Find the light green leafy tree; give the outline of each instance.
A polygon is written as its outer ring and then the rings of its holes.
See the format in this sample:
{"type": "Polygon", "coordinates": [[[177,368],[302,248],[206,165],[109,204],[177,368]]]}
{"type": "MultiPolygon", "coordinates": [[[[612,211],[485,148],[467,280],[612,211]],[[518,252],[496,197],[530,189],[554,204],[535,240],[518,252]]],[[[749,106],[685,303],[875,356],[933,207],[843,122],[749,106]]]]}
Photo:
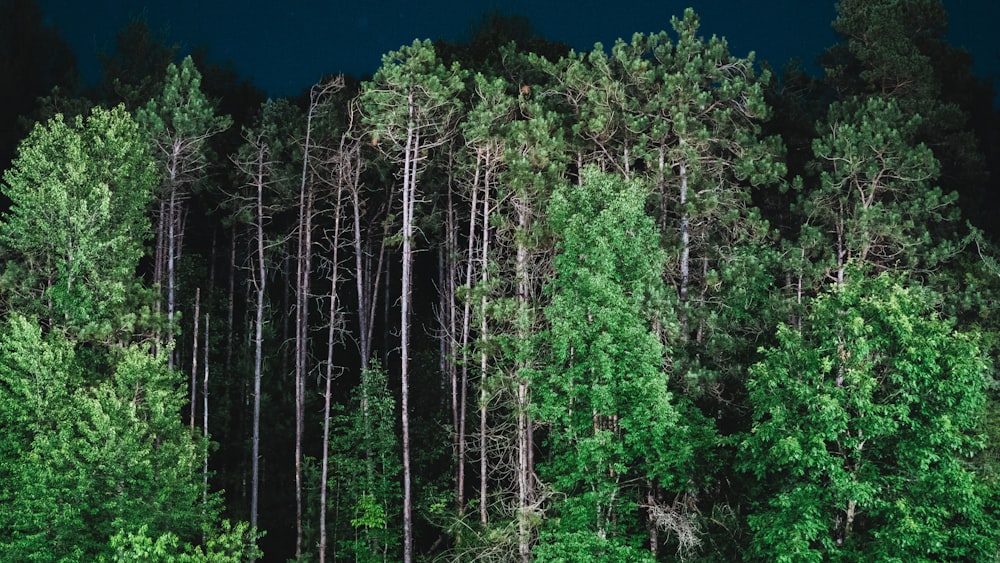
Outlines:
{"type": "Polygon", "coordinates": [[[38,316],[50,325],[58,325],[81,338],[99,340],[127,337],[142,319],[143,294],[134,277],[150,228],[145,214],[156,182],[155,163],[135,121],[121,106],[110,110],[95,108],[89,117],[65,121],[61,115],[37,126],[20,146],[18,158],[4,175],[3,191],[13,204],[0,223],[0,251],[5,259],[0,284],[0,309],[38,316]]]}
{"type": "Polygon", "coordinates": [[[923,288],[902,286],[900,275],[863,276],[858,270],[849,270],[850,282],[834,286],[814,301],[799,330],[783,325],[778,331],[778,345],[764,350],[764,359],[752,367],[749,385],[754,424],[742,443],[742,468],[756,477],[765,492],[750,520],[752,557],[773,561],[816,561],[839,560],[922,561],[993,560],[997,545],[995,495],[969,464],[985,442],[981,431],[987,388],[986,364],[974,333],[957,332],[950,321],[937,316],[935,296],[923,288]]]}
{"type": "Polygon", "coordinates": [[[16,313],[4,326],[0,343],[0,411],[3,427],[10,431],[4,441],[0,489],[4,506],[0,546],[5,560],[90,560],[107,553],[109,538],[122,531],[135,532],[145,525],[154,536],[169,532],[188,542],[198,542],[203,526],[214,522],[219,510],[219,496],[210,494],[205,504],[201,479],[202,442],[190,434],[179,416],[184,400],[180,377],[163,366],[163,355],[156,359],[145,346],[136,345],[99,352],[70,340],[60,330],[46,333],[34,322],[16,313]]]}
{"type": "Polygon", "coordinates": [[[143,525],[135,532],[121,531],[111,538],[110,545],[113,552],[110,557],[102,558],[102,562],[129,563],[140,561],[155,563],[241,563],[261,557],[262,553],[255,545],[256,538],[251,532],[247,523],[243,522],[234,525],[224,519],[218,529],[209,530],[210,535],[204,548],[183,543],[175,534],[168,532],[155,538],[149,536],[149,526],[143,525]]]}
{"type": "Polygon", "coordinates": [[[668,392],[662,345],[652,329],[651,311],[664,305],[664,290],[659,273],[663,258],[654,221],[643,212],[648,193],[641,183],[625,181],[587,168],[582,185],[558,188],[548,207],[550,224],[558,242],[554,266],[555,276],[547,286],[552,301],[544,311],[550,327],[547,337],[550,355],[548,366],[532,378],[536,419],[546,427],[550,456],[540,467],[540,475],[554,488],[555,501],[534,551],[538,560],[596,560],[637,561],[652,557],[650,550],[641,548],[647,533],[639,518],[639,505],[647,501],[642,493],[650,480],[669,492],[683,490],[689,478],[695,445],[690,427],[697,422],[680,418],[675,398],[668,392]]]}

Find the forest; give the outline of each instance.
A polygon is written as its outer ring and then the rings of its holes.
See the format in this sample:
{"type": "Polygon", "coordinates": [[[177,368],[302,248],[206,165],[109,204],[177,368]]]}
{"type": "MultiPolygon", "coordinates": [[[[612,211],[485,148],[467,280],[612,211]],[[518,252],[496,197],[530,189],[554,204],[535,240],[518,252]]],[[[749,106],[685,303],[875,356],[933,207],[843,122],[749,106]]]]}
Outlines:
{"type": "Polygon", "coordinates": [[[1000,557],[1000,389],[994,360],[1000,347],[1000,272],[994,176],[1000,165],[1000,121],[992,83],[973,74],[971,54],[947,42],[947,12],[939,0],[840,0],[833,26],[839,40],[820,56],[821,78],[795,60],[780,68],[736,53],[688,8],[657,34],[640,34],[581,53],[537,35],[524,17],[492,13],[463,42],[417,40],[385,55],[373,77],[328,76],[296,97],[272,99],[202,49],[186,54],[141,19],[122,29],[97,86],[80,85],[73,54],[32,0],[2,0],[0,6],[0,191],[0,557],[5,561],[427,561],[444,562],[997,561],[1000,557]]]}

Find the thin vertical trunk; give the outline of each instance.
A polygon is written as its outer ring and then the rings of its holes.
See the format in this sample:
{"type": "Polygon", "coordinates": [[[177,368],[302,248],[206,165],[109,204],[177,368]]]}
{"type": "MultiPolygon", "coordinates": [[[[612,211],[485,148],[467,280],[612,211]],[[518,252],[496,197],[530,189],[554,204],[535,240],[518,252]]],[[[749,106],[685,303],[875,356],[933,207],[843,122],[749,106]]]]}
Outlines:
{"type": "Polygon", "coordinates": [[[235,327],[234,326],[235,294],[236,254],[237,238],[235,221],[232,227],[229,267],[227,302],[227,323],[225,373],[228,374],[232,373],[232,366],[233,348],[235,327]]]}
{"type": "MultiPolygon", "coordinates": [[[[337,310],[337,290],[339,279],[339,261],[341,206],[343,183],[337,186],[337,197],[334,209],[335,216],[334,227],[333,253],[330,278],[331,282],[326,367],[326,379],[324,393],[324,419],[320,490],[320,538],[319,553],[320,563],[325,562],[326,558],[327,536],[326,525],[329,455],[329,447],[333,370],[333,352],[335,343],[337,310]]],[[[344,159],[342,146],[340,156],[344,159]]]]}
{"type": "MultiPolygon", "coordinates": [[[[480,355],[481,400],[480,415],[480,520],[483,525],[488,523],[487,501],[488,492],[487,407],[485,384],[487,375],[487,354],[484,347],[480,355]]],[[[480,339],[486,338],[488,328],[486,315],[487,297],[485,291],[488,280],[489,224],[489,152],[487,148],[486,158],[487,164],[487,170],[484,176],[481,231],[480,280],[483,288],[480,306],[480,339]]]]}
{"type": "Polygon", "coordinates": [[[209,451],[208,445],[209,443],[209,397],[208,397],[210,334],[210,313],[206,313],[205,319],[204,342],[204,361],[202,387],[202,424],[203,422],[202,434],[204,451],[203,460],[203,493],[202,498],[203,506],[207,508],[208,500],[209,451]]]}
{"type": "MultiPolygon", "coordinates": [[[[176,195],[177,189],[175,183],[171,180],[168,210],[167,259],[167,311],[168,315],[167,338],[168,343],[173,341],[173,329],[175,306],[175,264],[176,258],[175,254],[176,246],[176,195]]],[[[172,370],[174,366],[175,351],[171,350],[168,354],[168,369],[172,370]]]]}
{"type": "Polygon", "coordinates": [[[198,355],[199,322],[200,310],[200,287],[196,289],[193,324],[192,357],[190,393],[190,430],[193,436],[195,432],[195,425],[197,400],[197,377],[198,355]]]}
{"type": "MultiPolygon", "coordinates": [[[[161,199],[158,206],[157,223],[157,230],[155,246],[153,283],[156,289],[156,297],[154,305],[155,312],[157,317],[162,313],[162,306],[163,275],[165,264],[165,209],[165,202],[161,199]]],[[[154,358],[158,355],[161,343],[159,342],[160,336],[159,329],[156,329],[156,337],[154,340],[155,344],[153,350],[154,358]]]]}
{"type": "MultiPolygon", "coordinates": [[[[412,247],[416,170],[417,164],[416,159],[419,146],[419,133],[410,128],[407,132],[404,154],[403,205],[402,277],[401,322],[401,415],[403,462],[403,487],[404,563],[411,563],[413,559],[411,472],[410,460],[409,409],[409,345],[411,290],[412,247]]],[[[414,95],[410,92],[407,102],[411,121],[415,108],[414,95]]]]}
{"type": "Polygon", "coordinates": [[[312,222],[311,223],[313,196],[311,188],[304,196],[300,228],[300,240],[296,292],[295,376],[296,401],[295,474],[296,496],[296,557],[301,556],[302,542],[302,471],[305,400],[305,387],[308,341],[308,303],[311,272],[312,222]]]}
{"type": "Polygon", "coordinates": [[[342,80],[336,80],[313,86],[310,91],[310,105],[307,113],[300,190],[298,233],[296,300],[295,373],[296,405],[295,471],[296,493],[296,557],[301,556],[303,535],[302,520],[302,448],[304,429],[305,391],[305,378],[308,343],[308,303],[311,272],[312,240],[312,222],[314,191],[309,179],[309,172],[312,143],[312,123],[322,97],[331,90],[343,84],[342,80]]]}
{"type": "MultiPolygon", "coordinates": [[[[358,303],[359,343],[360,364],[362,375],[369,369],[372,347],[374,320],[377,309],[377,298],[385,251],[386,236],[382,235],[377,261],[373,266],[370,238],[363,238],[361,222],[360,176],[362,163],[360,153],[360,147],[355,145],[350,152],[351,172],[350,180],[353,216],[353,243],[355,259],[355,279],[358,303]]],[[[372,452],[370,448],[372,429],[369,413],[369,401],[367,385],[361,384],[361,404],[366,452],[365,461],[367,482],[371,483],[374,478],[375,470],[372,452]]]]}
{"type": "MultiPolygon", "coordinates": [[[[457,454],[457,499],[458,512],[460,516],[464,513],[465,463],[467,445],[466,422],[467,417],[468,361],[471,326],[471,314],[472,298],[466,298],[463,310],[461,340],[460,345],[462,352],[461,378],[459,389],[456,436],[457,454]]],[[[473,258],[476,233],[479,187],[481,168],[481,159],[477,156],[477,165],[474,172],[470,210],[470,220],[466,256],[465,287],[471,288],[475,262],[473,258]]]]}
{"type": "Polygon", "coordinates": [[[681,253],[679,294],[682,309],[680,313],[681,333],[681,338],[685,343],[688,338],[688,322],[687,315],[683,308],[687,302],[689,279],[690,242],[689,223],[689,218],[686,207],[688,192],[688,178],[686,162],[681,162],[679,166],[680,183],[679,208],[681,215],[680,221],[681,241],[682,248],[681,253]]]}
{"type": "MultiPolygon", "coordinates": [[[[517,423],[518,459],[517,475],[518,491],[518,553],[522,562],[530,561],[531,533],[527,519],[529,506],[532,501],[532,426],[529,410],[529,391],[528,382],[523,372],[527,368],[526,359],[522,357],[517,362],[518,399],[517,408],[517,423]]],[[[529,211],[526,200],[515,204],[520,235],[517,240],[515,273],[517,280],[517,295],[518,315],[522,317],[518,323],[518,334],[522,349],[528,340],[527,328],[529,325],[523,317],[528,315],[530,284],[528,264],[528,253],[525,242],[527,231],[529,227],[529,211]]]]}
{"type": "Polygon", "coordinates": [[[256,301],[254,372],[253,396],[252,439],[251,513],[251,529],[258,529],[259,485],[260,480],[259,463],[261,389],[263,332],[263,315],[266,279],[266,274],[264,253],[263,210],[264,166],[265,149],[261,146],[258,157],[256,185],[257,193],[255,218],[256,222],[257,269],[254,281],[257,292],[256,301]]]}
{"type": "Polygon", "coordinates": [[[836,253],[837,267],[837,282],[841,287],[844,283],[844,279],[847,253],[845,241],[845,223],[843,218],[844,214],[843,204],[841,201],[840,206],[840,214],[838,218],[837,229],[837,249],[836,253]]]}

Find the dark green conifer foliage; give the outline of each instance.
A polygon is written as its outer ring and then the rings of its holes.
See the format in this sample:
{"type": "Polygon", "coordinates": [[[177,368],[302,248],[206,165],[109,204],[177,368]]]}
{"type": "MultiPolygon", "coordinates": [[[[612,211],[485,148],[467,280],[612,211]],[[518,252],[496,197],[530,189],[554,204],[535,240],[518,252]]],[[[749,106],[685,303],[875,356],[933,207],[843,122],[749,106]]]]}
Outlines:
{"type": "Polygon", "coordinates": [[[894,100],[882,97],[856,98],[832,105],[826,123],[820,125],[821,136],[812,143],[820,174],[818,187],[804,191],[802,211],[806,218],[800,241],[806,253],[825,266],[830,279],[843,281],[845,268],[850,260],[874,265],[880,270],[909,270],[920,275],[935,272],[958,250],[957,237],[947,235],[958,215],[955,194],[945,194],[934,182],[940,170],[932,151],[914,139],[920,116],[905,114],[894,100]]]}

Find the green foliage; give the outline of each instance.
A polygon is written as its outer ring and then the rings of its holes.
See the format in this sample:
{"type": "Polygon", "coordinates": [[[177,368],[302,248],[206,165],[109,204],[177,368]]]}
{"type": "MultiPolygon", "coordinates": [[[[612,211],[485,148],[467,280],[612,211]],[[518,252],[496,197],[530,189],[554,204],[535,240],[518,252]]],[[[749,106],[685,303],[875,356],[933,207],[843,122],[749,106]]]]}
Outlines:
{"type": "Polygon", "coordinates": [[[228,116],[216,116],[214,105],[201,90],[201,75],[189,55],[178,65],[172,63],[167,66],[165,79],[162,92],[158,97],[150,99],[146,106],[138,111],[138,119],[152,135],[158,137],[162,152],[174,151],[179,148],[163,141],[168,140],[183,144],[194,143],[199,145],[206,138],[229,127],[232,121],[228,116]]]}
{"type": "Polygon", "coordinates": [[[339,546],[339,558],[345,552],[353,554],[359,561],[378,561],[395,558],[402,540],[398,530],[400,490],[398,480],[401,469],[395,427],[395,402],[387,387],[385,370],[376,361],[362,376],[358,386],[354,389],[346,413],[337,414],[332,420],[330,481],[331,497],[337,499],[331,534],[332,543],[339,546]]]}
{"type": "Polygon", "coordinates": [[[169,531],[188,542],[199,535],[202,525],[214,521],[220,499],[214,494],[202,503],[201,460],[205,444],[191,436],[178,414],[185,402],[179,374],[166,370],[162,357],[154,357],[142,346],[110,350],[103,358],[107,372],[93,372],[92,352],[55,331],[44,335],[35,322],[14,314],[3,331],[0,370],[1,408],[18,448],[5,448],[1,488],[5,507],[1,529],[6,530],[0,544],[5,559],[21,559],[30,554],[89,559],[104,552],[109,538],[121,530],[137,530],[145,524],[155,536],[169,531]]]}
{"type": "Polygon", "coordinates": [[[783,325],[778,331],[778,345],[764,351],[765,358],[751,369],[750,398],[754,410],[752,430],[743,439],[741,467],[756,476],[766,491],[749,523],[754,533],[752,548],[756,558],[793,561],[867,558],[904,561],[989,560],[995,555],[997,521],[991,506],[995,495],[971,469],[970,462],[984,444],[980,428],[986,397],[985,364],[974,334],[962,333],[936,315],[932,296],[925,289],[904,287],[897,276],[885,274],[871,279],[852,269],[849,280],[815,299],[800,331],[783,325]]]}
{"type": "MultiPolygon", "coordinates": [[[[364,115],[364,122],[370,129],[374,144],[388,143],[394,151],[402,152],[439,144],[447,135],[448,129],[454,124],[461,106],[456,95],[464,89],[463,73],[456,64],[447,69],[439,59],[430,41],[416,41],[411,45],[383,55],[382,64],[370,82],[364,84],[360,102],[364,115]],[[420,136],[421,147],[409,147],[407,141],[407,134],[420,136]]],[[[422,160],[426,155],[418,155],[422,160]]]]}
{"type": "Polygon", "coordinates": [[[931,150],[914,139],[920,116],[904,114],[893,99],[875,97],[866,99],[857,98],[831,106],[826,124],[821,127],[822,136],[814,141],[813,148],[821,174],[819,187],[806,192],[803,213],[835,239],[822,242],[830,269],[841,268],[850,260],[875,264],[882,268],[934,271],[956,251],[956,242],[943,228],[957,217],[956,194],[946,194],[932,183],[939,175],[939,166],[931,150]]]}
{"type": "Polygon", "coordinates": [[[121,106],[107,111],[96,107],[88,118],[78,117],[68,123],[60,116],[38,125],[21,145],[18,158],[4,176],[3,192],[14,204],[0,225],[0,249],[6,262],[0,282],[0,308],[45,317],[81,336],[97,339],[130,334],[142,318],[141,292],[134,279],[150,228],[145,214],[156,180],[154,164],[145,141],[132,117],[121,106]]]}
{"type": "Polygon", "coordinates": [[[234,526],[227,520],[223,520],[219,530],[211,530],[205,548],[182,544],[175,534],[167,532],[155,538],[149,536],[149,531],[146,525],[141,526],[136,532],[121,531],[111,538],[110,543],[112,555],[106,558],[102,557],[101,561],[116,563],[131,563],[139,561],[154,563],[241,563],[262,557],[263,553],[256,547],[256,541],[261,535],[251,533],[246,523],[239,523],[234,526]]]}
{"type": "MultiPolygon", "coordinates": [[[[587,168],[583,185],[557,189],[549,206],[549,220],[558,238],[554,277],[546,288],[552,299],[544,314],[551,327],[547,335],[549,356],[547,368],[534,377],[535,417],[549,427],[547,438],[552,457],[539,470],[560,498],[545,531],[562,550],[576,545],[593,556],[610,548],[615,560],[638,548],[633,535],[639,528],[637,483],[651,481],[670,490],[681,489],[689,478],[693,446],[688,436],[687,421],[680,420],[671,394],[666,390],[662,345],[651,329],[648,306],[664,296],[659,274],[662,257],[654,222],[643,212],[646,192],[640,183],[623,181],[587,168]]],[[[552,560],[571,556],[552,551],[552,560]]]]}

